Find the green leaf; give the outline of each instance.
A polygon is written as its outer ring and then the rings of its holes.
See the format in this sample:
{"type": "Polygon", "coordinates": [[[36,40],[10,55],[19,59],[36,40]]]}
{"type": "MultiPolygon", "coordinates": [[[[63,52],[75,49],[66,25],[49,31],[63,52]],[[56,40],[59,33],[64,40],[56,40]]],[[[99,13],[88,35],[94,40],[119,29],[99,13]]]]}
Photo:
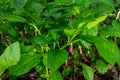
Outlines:
{"type": "Polygon", "coordinates": [[[117,62],[119,54],[119,50],[117,46],[114,42],[106,40],[107,39],[97,38],[100,40],[96,40],[99,42],[95,42],[96,48],[98,49],[99,53],[106,61],[112,65],[113,65],[117,62]]]}
{"type": "Polygon", "coordinates": [[[71,36],[76,35],[78,34],[80,30],[78,29],[65,29],[64,32],[67,36],[71,36]]]}
{"type": "Polygon", "coordinates": [[[82,63],[83,73],[84,76],[86,80],[93,80],[94,73],[92,69],[88,66],[86,64],[82,63]]]}
{"type": "Polygon", "coordinates": [[[44,71],[44,67],[45,68],[41,60],[38,65],[35,66],[35,68],[36,72],[40,72],[44,71]]]}
{"type": "Polygon", "coordinates": [[[19,60],[18,64],[10,68],[9,71],[10,75],[12,75],[17,76],[22,75],[28,72],[29,71],[39,63],[40,61],[41,56],[39,54],[31,53],[26,53],[22,55],[21,54],[20,62],[19,60]]]}
{"type": "Polygon", "coordinates": [[[70,71],[72,70],[70,66],[69,66],[63,70],[62,74],[65,78],[68,74],[69,76],[70,71]]]}
{"type": "Polygon", "coordinates": [[[115,29],[112,27],[113,28],[108,28],[101,30],[100,34],[103,36],[111,36],[120,37],[120,30],[119,29],[115,29]]]}
{"type": "Polygon", "coordinates": [[[112,25],[116,30],[120,30],[120,23],[116,21],[112,21],[112,25]]]}
{"type": "Polygon", "coordinates": [[[68,38],[69,37],[70,37],[70,41],[74,39],[80,32],[82,30],[78,29],[65,29],[64,32],[68,38]]]}
{"type": "Polygon", "coordinates": [[[107,65],[104,61],[100,60],[97,60],[97,67],[99,72],[103,74],[108,70],[108,66],[107,65]]]}
{"type": "Polygon", "coordinates": [[[50,30],[48,34],[50,34],[53,38],[55,40],[59,39],[60,35],[56,32],[58,31],[56,31],[52,29],[53,30],[50,30]]]}
{"type": "Polygon", "coordinates": [[[109,27],[108,25],[105,29],[101,30],[100,34],[104,36],[111,36],[120,37],[120,23],[119,23],[116,21],[112,21],[112,26],[114,27],[109,27]]]}
{"type": "Polygon", "coordinates": [[[34,39],[35,42],[41,46],[46,45],[44,44],[49,44],[51,40],[51,37],[40,36],[36,36],[34,39]]]}
{"type": "Polygon", "coordinates": [[[36,36],[34,39],[35,42],[42,46],[46,44],[47,43],[45,37],[41,36],[36,36]]]}
{"type": "Polygon", "coordinates": [[[106,39],[101,37],[91,36],[81,36],[81,38],[91,43],[94,43],[96,47],[97,48],[100,55],[101,56],[109,63],[112,65],[114,65],[118,60],[119,54],[119,50],[116,44],[112,41],[110,41],[106,39]]]}
{"type": "Polygon", "coordinates": [[[20,59],[20,49],[19,44],[20,43],[16,42],[7,47],[3,53],[0,57],[0,74],[6,69],[12,66],[17,64],[20,59]]]}
{"type": "Polygon", "coordinates": [[[120,67],[120,52],[119,54],[118,61],[117,62],[120,67]]]}
{"type": "Polygon", "coordinates": [[[15,4],[20,7],[24,7],[27,1],[28,0],[14,0],[15,4]]]}
{"type": "Polygon", "coordinates": [[[40,77],[43,78],[48,78],[50,76],[47,74],[41,74],[40,77]]]}
{"type": "Polygon", "coordinates": [[[106,4],[99,3],[103,5],[101,7],[101,5],[97,7],[97,6],[91,11],[93,14],[98,15],[103,15],[109,13],[113,10],[115,9],[110,7],[111,6],[106,6],[106,4]],[[107,7],[104,7],[105,6],[107,7]]]}
{"type": "Polygon", "coordinates": [[[85,47],[85,48],[90,49],[91,48],[91,44],[87,42],[86,41],[81,39],[80,43],[81,41],[82,45],[86,46],[85,47]]]}
{"type": "Polygon", "coordinates": [[[86,29],[81,33],[87,35],[92,35],[97,36],[98,32],[98,26],[94,26],[96,27],[93,27],[89,29],[86,30],[86,29]]]}
{"type": "Polygon", "coordinates": [[[103,15],[105,16],[101,16],[95,19],[95,21],[87,22],[89,23],[85,26],[89,29],[95,26],[106,19],[108,15],[103,15]]]}
{"type": "Polygon", "coordinates": [[[54,71],[56,72],[51,72],[50,75],[50,80],[62,80],[62,76],[60,72],[58,71],[54,71]]]}
{"type": "Polygon", "coordinates": [[[105,2],[103,3],[110,5],[108,6],[114,7],[114,1],[112,0],[99,0],[103,2],[105,2]]]}
{"type": "Polygon", "coordinates": [[[58,69],[67,59],[68,57],[68,52],[65,50],[51,50],[47,52],[43,60],[44,65],[54,71],[58,69]]]}
{"type": "Polygon", "coordinates": [[[17,31],[12,27],[11,26],[9,30],[7,30],[10,35],[14,37],[18,37],[19,33],[18,35],[18,31],[17,31]]]}
{"type": "Polygon", "coordinates": [[[26,22],[28,21],[24,18],[20,16],[14,15],[5,15],[4,14],[3,19],[9,20],[7,21],[19,22],[26,22]]]}

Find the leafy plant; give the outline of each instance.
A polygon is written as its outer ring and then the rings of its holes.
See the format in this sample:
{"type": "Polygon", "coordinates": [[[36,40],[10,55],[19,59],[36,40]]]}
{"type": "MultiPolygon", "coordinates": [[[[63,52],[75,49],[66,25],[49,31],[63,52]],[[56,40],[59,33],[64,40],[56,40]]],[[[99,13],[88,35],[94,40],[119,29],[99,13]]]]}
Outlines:
{"type": "Polygon", "coordinates": [[[98,0],[100,1],[94,0],[5,0],[0,0],[0,56],[0,71],[1,79],[7,79],[7,78],[11,80],[16,79],[22,79],[30,77],[30,78],[40,80],[85,80],[93,80],[97,74],[104,75],[110,69],[108,65],[118,68],[120,65],[120,53],[119,48],[120,42],[120,10],[119,12],[120,1],[116,0],[98,0]],[[8,75],[9,77],[4,76],[4,74],[8,75]]]}

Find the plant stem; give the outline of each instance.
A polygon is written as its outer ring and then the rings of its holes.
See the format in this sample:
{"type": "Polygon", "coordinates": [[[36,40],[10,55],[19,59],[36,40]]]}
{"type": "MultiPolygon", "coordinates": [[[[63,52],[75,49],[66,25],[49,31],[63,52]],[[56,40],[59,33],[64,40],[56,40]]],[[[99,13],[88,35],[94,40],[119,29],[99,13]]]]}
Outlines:
{"type": "MultiPolygon", "coordinates": [[[[46,73],[48,76],[47,75],[47,80],[49,80],[49,71],[47,67],[45,67],[46,71],[46,73]]],[[[43,46],[41,46],[41,50],[43,58],[44,58],[45,54],[44,51],[43,46]]]]}
{"type": "Polygon", "coordinates": [[[58,50],[61,50],[68,46],[70,43],[68,43],[64,45],[58,50]]]}
{"type": "Polygon", "coordinates": [[[81,41],[81,39],[77,39],[77,40],[72,41],[74,42],[69,42],[61,47],[59,50],[62,50],[63,49],[69,45],[71,44],[69,43],[75,43],[81,41]]]}
{"type": "Polygon", "coordinates": [[[38,26],[34,26],[36,25],[31,23],[29,24],[34,27],[37,32],[38,30],[38,34],[41,35],[41,34],[40,30],[36,27],[38,26]]]}
{"type": "Polygon", "coordinates": [[[10,46],[5,42],[2,43],[7,47],[10,46]]]}
{"type": "Polygon", "coordinates": [[[118,20],[120,16],[120,9],[118,13],[117,12],[116,20],[118,20]]]}
{"type": "Polygon", "coordinates": [[[47,80],[49,80],[49,71],[47,67],[46,68],[46,74],[48,75],[47,80]]]}

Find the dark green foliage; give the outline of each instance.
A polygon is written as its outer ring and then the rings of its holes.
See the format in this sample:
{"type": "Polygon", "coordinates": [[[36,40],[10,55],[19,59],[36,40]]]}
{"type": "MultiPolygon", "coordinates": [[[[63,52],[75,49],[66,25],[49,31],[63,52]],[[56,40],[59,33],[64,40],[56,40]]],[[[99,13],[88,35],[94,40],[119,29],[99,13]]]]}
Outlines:
{"type": "Polygon", "coordinates": [[[29,75],[33,71],[36,75],[38,80],[41,80],[45,78],[48,80],[63,80],[61,79],[68,80],[66,79],[75,80],[79,80],[84,79],[89,80],[93,80],[95,71],[97,71],[103,74],[107,71],[108,67],[107,65],[111,65],[113,66],[120,65],[120,53],[119,48],[120,42],[120,13],[119,8],[120,4],[120,0],[105,0],[0,0],[0,56],[0,76],[3,77],[3,73],[8,70],[9,79],[18,79],[25,75],[29,75]],[[63,64],[67,62],[67,67],[63,64]],[[79,78],[84,76],[84,78],[79,79],[79,78]],[[72,50],[70,52],[70,45],[72,50]],[[79,45],[79,51],[77,50],[79,45]]]}

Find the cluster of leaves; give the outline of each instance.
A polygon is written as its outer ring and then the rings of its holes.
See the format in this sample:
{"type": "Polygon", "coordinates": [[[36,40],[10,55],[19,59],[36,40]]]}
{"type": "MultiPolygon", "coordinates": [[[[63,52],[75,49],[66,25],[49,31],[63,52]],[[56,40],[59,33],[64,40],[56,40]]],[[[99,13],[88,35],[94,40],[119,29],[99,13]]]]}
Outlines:
{"type": "Polygon", "coordinates": [[[114,66],[115,64],[120,65],[120,53],[119,49],[120,33],[120,10],[119,12],[120,1],[116,0],[115,1],[111,0],[54,0],[0,0],[0,55],[1,53],[0,60],[0,75],[2,76],[5,70],[8,70],[9,79],[12,80],[17,79],[18,77],[27,73],[33,69],[37,72],[38,76],[37,77],[38,80],[41,80],[45,78],[48,80],[59,80],[66,79],[64,80],[70,79],[75,80],[77,79],[82,80],[81,75],[84,75],[85,80],[93,80],[94,72],[97,70],[104,75],[108,68],[108,64],[114,66]],[[113,40],[114,37],[114,42],[113,40]]]}

